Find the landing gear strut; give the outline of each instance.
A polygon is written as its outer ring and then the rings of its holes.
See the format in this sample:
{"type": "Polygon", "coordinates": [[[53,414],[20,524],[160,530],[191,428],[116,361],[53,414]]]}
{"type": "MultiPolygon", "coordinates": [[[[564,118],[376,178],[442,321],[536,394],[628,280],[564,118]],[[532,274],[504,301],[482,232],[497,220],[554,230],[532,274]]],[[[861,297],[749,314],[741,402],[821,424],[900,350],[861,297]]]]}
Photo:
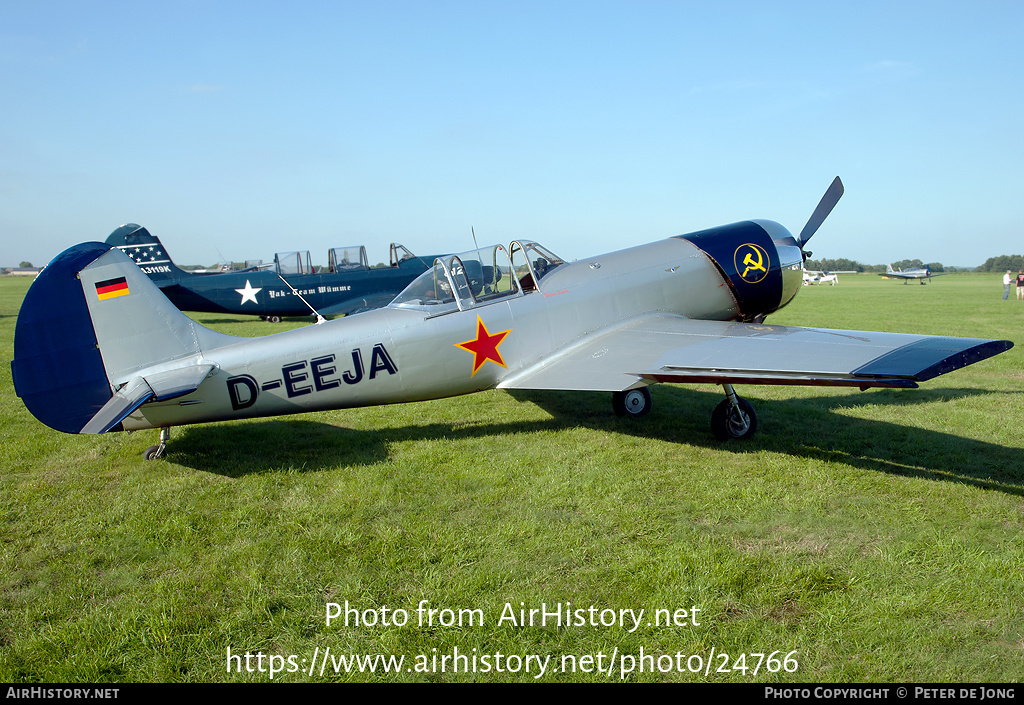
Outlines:
{"type": "Polygon", "coordinates": [[[713,434],[720,440],[741,439],[750,438],[756,430],[757,423],[755,411],[750,403],[746,400],[737,396],[731,384],[722,384],[727,397],[716,407],[712,414],[711,422],[713,434]]]}
{"type": "Polygon", "coordinates": [[[169,432],[169,427],[163,427],[160,429],[159,444],[147,448],[143,455],[144,460],[154,460],[166,457],[166,444],[170,437],[169,432]]]}

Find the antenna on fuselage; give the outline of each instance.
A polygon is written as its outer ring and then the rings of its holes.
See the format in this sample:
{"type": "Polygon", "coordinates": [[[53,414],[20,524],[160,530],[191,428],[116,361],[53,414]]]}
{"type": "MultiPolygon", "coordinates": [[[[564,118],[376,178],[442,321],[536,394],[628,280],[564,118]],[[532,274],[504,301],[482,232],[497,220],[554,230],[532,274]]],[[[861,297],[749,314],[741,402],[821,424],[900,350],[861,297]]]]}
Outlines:
{"type": "Polygon", "coordinates": [[[216,251],[217,250],[219,258],[218,265],[218,269],[223,272],[224,271],[230,271],[233,267],[233,262],[227,261],[224,257],[222,253],[219,249],[219,247],[215,246],[216,251]],[[223,268],[226,263],[227,265],[227,269],[223,268]]]}
{"type": "Polygon", "coordinates": [[[302,302],[308,307],[316,317],[316,324],[320,324],[327,321],[326,319],[302,297],[302,295],[278,272],[275,273],[281,281],[292,291],[292,293],[299,297],[302,302]]]}

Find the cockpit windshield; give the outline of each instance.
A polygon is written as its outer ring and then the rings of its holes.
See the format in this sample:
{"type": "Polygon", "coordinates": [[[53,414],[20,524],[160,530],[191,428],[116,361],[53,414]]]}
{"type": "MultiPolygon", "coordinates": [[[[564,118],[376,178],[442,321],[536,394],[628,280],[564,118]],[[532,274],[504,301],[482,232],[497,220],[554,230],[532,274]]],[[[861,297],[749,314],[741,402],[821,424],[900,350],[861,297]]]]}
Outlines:
{"type": "Polygon", "coordinates": [[[507,251],[500,244],[437,259],[432,267],[418,277],[400,294],[391,302],[390,306],[404,308],[420,308],[432,315],[455,310],[464,310],[520,294],[517,278],[512,275],[512,267],[507,251]]]}
{"type": "Polygon", "coordinates": [[[416,259],[416,257],[409,249],[402,245],[397,243],[392,243],[390,247],[390,266],[397,267],[404,261],[416,259]]]}
{"type": "Polygon", "coordinates": [[[353,271],[369,269],[367,254],[364,246],[348,246],[329,249],[328,260],[328,272],[334,272],[353,271]]]}
{"type": "Polygon", "coordinates": [[[535,290],[541,280],[559,266],[565,264],[563,260],[553,253],[535,242],[525,241],[512,242],[511,251],[511,260],[515,274],[523,291],[527,292],[535,290]]]}
{"type": "Polygon", "coordinates": [[[313,269],[309,251],[298,251],[279,253],[275,254],[275,266],[279,274],[286,275],[300,275],[313,273],[313,269]]]}
{"type": "Polygon", "coordinates": [[[388,306],[406,308],[421,308],[431,313],[441,313],[451,310],[458,310],[449,280],[446,273],[444,265],[441,259],[437,259],[432,267],[428,269],[411,282],[388,306]]]}

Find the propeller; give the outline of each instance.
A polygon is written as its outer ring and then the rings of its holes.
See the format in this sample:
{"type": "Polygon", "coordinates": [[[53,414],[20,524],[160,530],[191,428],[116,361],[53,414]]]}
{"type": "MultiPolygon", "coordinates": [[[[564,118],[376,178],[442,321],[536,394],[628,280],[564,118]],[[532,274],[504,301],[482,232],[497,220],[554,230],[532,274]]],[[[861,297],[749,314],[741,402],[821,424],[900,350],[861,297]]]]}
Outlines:
{"type": "MultiPolygon", "coordinates": [[[[804,245],[815,233],[831,212],[844,193],[844,188],[839,176],[837,176],[826,191],[819,203],[797,238],[799,247],[803,250],[804,245]]],[[[812,253],[804,252],[804,259],[810,257],[812,253]]]]}

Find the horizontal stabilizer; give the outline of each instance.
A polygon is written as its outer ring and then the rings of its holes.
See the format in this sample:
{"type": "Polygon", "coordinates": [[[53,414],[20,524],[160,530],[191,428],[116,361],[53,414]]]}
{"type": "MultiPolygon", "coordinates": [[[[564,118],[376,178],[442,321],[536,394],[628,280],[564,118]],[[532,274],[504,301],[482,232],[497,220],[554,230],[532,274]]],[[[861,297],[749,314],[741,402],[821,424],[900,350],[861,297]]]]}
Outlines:
{"type": "Polygon", "coordinates": [[[79,431],[83,434],[97,434],[104,433],[113,429],[143,403],[154,396],[153,391],[142,377],[134,379],[116,392],[110,399],[79,431]]]}
{"type": "Polygon", "coordinates": [[[212,363],[203,363],[151,374],[144,374],[145,381],[152,389],[157,401],[163,401],[185,395],[195,391],[215,367],[212,363]]]}
{"type": "Polygon", "coordinates": [[[136,377],[115,392],[111,398],[79,432],[85,434],[93,434],[104,433],[113,429],[140,406],[151,399],[162,401],[194,392],[214,368],[213,364],[200,364],[172,370],[136,377]]]}

